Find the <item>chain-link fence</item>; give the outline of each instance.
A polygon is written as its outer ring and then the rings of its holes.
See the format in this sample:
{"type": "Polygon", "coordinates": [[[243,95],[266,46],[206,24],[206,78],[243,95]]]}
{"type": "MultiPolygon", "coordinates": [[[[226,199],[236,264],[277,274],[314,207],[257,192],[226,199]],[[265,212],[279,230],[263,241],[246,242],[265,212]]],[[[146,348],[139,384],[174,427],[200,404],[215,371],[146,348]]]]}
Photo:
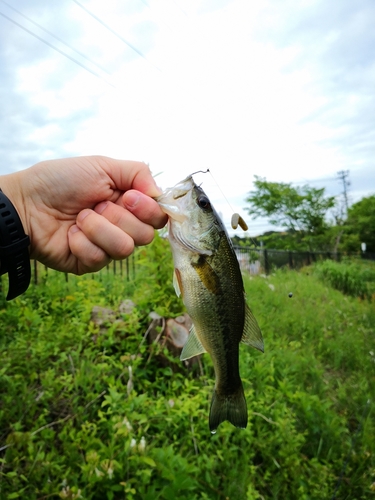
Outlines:
{"type": "Polygon", "coordinates": [[[242,271],[246,271],[252,274],[258,274],[263,273],[268,274],[272,268],[288,267],[292,269],[298,269],[304,266],[309,265],[320,260],[331,259],[339,261],[346,257],[359,258],[375,260],[375,253],[348,254],[314,251],[316,252],[304,251],[306,252],[297,251],[281,250],[261,248],[253,248],[249,247],[235,246],[235,251],[242,271]]]}

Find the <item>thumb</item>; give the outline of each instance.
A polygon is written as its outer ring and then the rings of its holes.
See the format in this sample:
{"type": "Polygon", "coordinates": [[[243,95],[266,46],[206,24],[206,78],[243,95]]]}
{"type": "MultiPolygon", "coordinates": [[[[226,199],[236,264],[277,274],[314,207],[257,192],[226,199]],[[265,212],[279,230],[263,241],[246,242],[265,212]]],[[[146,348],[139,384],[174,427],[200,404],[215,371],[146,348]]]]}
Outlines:
{"type": "Polygon", "coordinates": [[[117,189],[124,191],[131,189],[137,190],[151,197],[156,197],[161,194],[161,190],[156,184],[148,165],[142,162],[126,160],[119,160],[106,157],[98,157],[98,160],[101,166],[114,181],[117,189]]]}

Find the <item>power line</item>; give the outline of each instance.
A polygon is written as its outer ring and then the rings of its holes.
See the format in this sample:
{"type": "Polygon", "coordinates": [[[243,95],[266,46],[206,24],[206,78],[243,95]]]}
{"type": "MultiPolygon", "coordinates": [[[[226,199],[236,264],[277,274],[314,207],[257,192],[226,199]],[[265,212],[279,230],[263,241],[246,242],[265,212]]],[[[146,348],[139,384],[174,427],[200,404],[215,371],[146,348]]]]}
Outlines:
{"type": "Polygon", "coordinates": [[[46,33],[50,36],[54,38],[79,55],[109,75],[109,72],[101,66],[82,53],[54,34],[46,29],[42,26],[36,22],[32,20],[32,19],[16,9],[12,6],[3,0],[0,0],[0,2],[4,4],[15,12],[46,33]]]}
{"type": "Polygon", "coordinates": [[[159,71],[162,71],[156,66],[141,52],[129,42],[126,40],[114,30],[84,6],[77,0],[73,0],[73,3],[74,2],[86,12],[98,22],[129,47],[148,62],[159,71]]]}
{"type": "Polygon", "coordinates": [[[105,81],[106,83],[114,88],[116,88],[114,85],[107,81],[107,80],[97,73],[88,68],[80,62],[70,56],[49,42],[39,36],[25,27],[6,15],[0,11],[0,15],[8,20],[17,26],[37,39],[59,53],[68,59],[81,67],[93,75],[105,81]]]}

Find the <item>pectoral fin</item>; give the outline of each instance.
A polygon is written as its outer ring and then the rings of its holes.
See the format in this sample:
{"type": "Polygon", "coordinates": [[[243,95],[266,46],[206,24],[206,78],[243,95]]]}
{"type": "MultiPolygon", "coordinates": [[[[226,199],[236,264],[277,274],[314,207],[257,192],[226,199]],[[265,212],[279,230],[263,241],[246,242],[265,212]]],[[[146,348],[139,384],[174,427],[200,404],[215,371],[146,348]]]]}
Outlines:
{"type": "Polygon", "coordinates": [[[246,344],[255,348],[264,353],[264,343],[260,328],[253,314],[250,309],[246,303],[245,310],[245,322],[243,334],[241,340],[242,343],[246,344]]]}
{"type": "Polygon", "coordinates": [[[173,279],[173,284],[177,297],[183,296],[183,292],[181,276],[180,270],[176,268],[175,270],[174,268],[173,279]]]}
{"type": "Polygon", "coordinates": [[[204,348],[199,339],[196,333],[194,326],[193,326],[190,331],[188,339],[184,346],[180,356],[180,360],[183,361],[206,352],[205,348],[204,348]]]}

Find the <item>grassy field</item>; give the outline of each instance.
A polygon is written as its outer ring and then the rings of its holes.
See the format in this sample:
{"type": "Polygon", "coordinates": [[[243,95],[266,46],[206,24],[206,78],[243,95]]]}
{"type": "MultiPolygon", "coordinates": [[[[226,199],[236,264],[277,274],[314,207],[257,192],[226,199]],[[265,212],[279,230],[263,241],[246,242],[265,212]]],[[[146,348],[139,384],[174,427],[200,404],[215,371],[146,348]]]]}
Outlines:
{"type": "Polygon", "coordinates": [[[319,271],[308,267],[301,272],[279,271],[267,277],[259,276],[245,281],[248,301],[262,329],[265,341],[265,355],[241,345],[240,364],[249,411],[249,423],[246,430],[236,429],[227,422],[220,426],[215,436],[208,431],[208,412],[214,381],[212,363],[206,354],[201,369],[188,369],[159,345],[149,345],[145,338],[149,322],[148,313],[153,310],[164,316],[176,316],[184,310],[171,285],[171,258],[165,241],[159,239],[137,256],[135,277],[129,280],[103,272],[97,277],[68,278],[50,271],[23,296],[9,303],[0,300],[0,499],[155,499],[305,500],[324,499],[354,500],[375,498],[375,432],[374,409],[375,381],[375,303],[370,298],[345,295],[320,278],[319,271]],[[138,305],[130,314],[120,314],[103,332],[91,319],[92,308],[97,305],[118,310],[119,304],[128,297],[138,305]],[[169,362],[160,364],[160,354],[169,362]]]}

